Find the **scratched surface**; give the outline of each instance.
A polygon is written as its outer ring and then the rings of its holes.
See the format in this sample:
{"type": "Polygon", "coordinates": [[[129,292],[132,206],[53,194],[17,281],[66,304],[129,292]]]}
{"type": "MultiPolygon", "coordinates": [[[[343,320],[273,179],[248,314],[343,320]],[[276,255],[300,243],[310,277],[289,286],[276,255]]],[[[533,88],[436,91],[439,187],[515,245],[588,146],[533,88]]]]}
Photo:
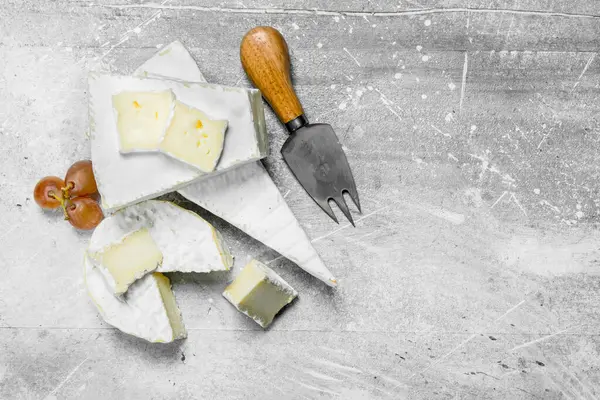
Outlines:
{"type": "MultiPolygon", "coordinates": [[[[600,62],[600,3],[596,1],[385,0],[378,2],[351,0],[339,5],[323,0],[244,0],[240,1],[176,0],[153,3],[112,0],[83,1],[3,0],[0,9],[0,233],[0,399],[246,399],[329,398],[352,399],[594,399],[600,396],[600,62]],[[295,86],[311,121],[329,121],[338,133],[353,167],[364,209],[355,228],[334,225],[307,197],[291,177],[278,153],[286,135],[269,110],[268,119],[272,154],[264,164],[340,284],[334,292],[283,259],[272,266],[300,292],[300,298],[265,332],[233,309],[219,294],[231,276],[173,276],[174,288],[189,331],[188,340],[166,345],[151,345],[118,332],[102,322],[83,288],[81,259],[90,234],[77,233],[57,215],[40,211],[30,197],[34,184],[43,175],[61,175],[73,161],[89,157],[86,75],[91,69],[129,74],[161,46],[180,39],[191,51],[209,82],[248,86],[238,59],[239,40],[249,28],[269,24],[281,30],[291,47],[295,86]]],[[[233,275],[250,256],[269,261],[278,255],[205,211],[196,209],[222,232],[237,259],[233,275]]]]}

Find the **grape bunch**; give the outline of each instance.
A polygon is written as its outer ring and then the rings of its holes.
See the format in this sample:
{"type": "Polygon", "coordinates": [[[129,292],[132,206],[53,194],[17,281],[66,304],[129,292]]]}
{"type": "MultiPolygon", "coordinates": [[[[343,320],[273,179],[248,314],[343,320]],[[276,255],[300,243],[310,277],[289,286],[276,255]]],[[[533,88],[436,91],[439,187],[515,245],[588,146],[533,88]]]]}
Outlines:
{"type": "Polygon", "coordinates": [[[88,160],[83,160],[74,163],[68,170],[64,180],[55,176],[48,176],[41,179],[36,185],[34,191],[34,199],[39,206],[45,209],[55,209],[61,207],[65,218],[73,227],[83,230],[89,230],[95,228],[103,219],[103,213],[97,201],[98,191],[92,168],[92,163],[88,160]]]}

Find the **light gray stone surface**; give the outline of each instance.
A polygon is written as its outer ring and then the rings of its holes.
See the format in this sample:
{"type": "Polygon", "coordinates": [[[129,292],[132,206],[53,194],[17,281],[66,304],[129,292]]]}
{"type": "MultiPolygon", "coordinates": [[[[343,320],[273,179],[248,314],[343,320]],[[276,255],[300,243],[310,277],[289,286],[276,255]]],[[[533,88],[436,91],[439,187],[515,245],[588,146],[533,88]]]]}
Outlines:
{"type": "MultiPolygon", "coordinates": [[[[3,0],[0,9],[0,269],[0,399],[317,399],[488,399],[593,399],[600,396],[600,166],[600,57],[600,6],[598,2],[461,0],[348,1],[341,4],[320,0],[227,1],[175,0],[154,3],[102,0],[92,1],[3,0]],[[364,210],[355,228],[334,225],[308,198],[289,173],[278,153],[286,135],[269,110],[268,119],[272,154],[264,163],[341,286],[333,291],[283,259],[272,265],[301,295],[266,332],[232,308],[219,294],[232,274],[172,278],[189,333],[189,339],[168,345],[152,345],[120,333],[102,322],[84,291],[81,259],[90,234],[75,232],[58,214],[41,212],[31,198],[35,182],[44,175],[62,175],[73,161],[89,157],[86,76],[90,69],[130,73],[161,46],[179,39],[189,48],[210,82],[249,86],[237,56],[242,34],[255,25],[273,25],[282,31],[291,48],[296,89],[311,120],[331,122],[343,142],[357,181],[364,210]]],[[[198,210],[222,232],[237,257],[234,275],[250,256],[269,261],[277,255],[217,218],[198,210]]]]}

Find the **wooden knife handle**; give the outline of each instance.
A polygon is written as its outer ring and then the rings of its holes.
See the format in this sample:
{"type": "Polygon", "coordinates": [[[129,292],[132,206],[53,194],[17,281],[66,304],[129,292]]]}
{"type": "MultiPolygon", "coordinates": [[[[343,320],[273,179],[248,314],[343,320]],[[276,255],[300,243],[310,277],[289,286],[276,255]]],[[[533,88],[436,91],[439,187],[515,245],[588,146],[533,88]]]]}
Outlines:
{"type": "Polygon", "coordinates": [[[290,75],[290,62],[287,44],[280,32],[271,27],[261,26],[250,30],[243,38],[240,49],[240,56],[243,67],[250,79],[261,92],[265,99],[271,106],[280,120],[285,124],[303,115],[304,111],[293,88],[290,75]]]}

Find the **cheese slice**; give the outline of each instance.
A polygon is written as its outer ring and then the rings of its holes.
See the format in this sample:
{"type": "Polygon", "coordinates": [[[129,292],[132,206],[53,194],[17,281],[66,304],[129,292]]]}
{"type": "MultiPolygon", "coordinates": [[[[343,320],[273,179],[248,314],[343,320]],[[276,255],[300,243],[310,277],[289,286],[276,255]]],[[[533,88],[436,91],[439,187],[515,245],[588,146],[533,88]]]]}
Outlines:
{"type": "Polygon", "coordinates": [[[174,105],[174,96],[171,90],[156,92],[122,92],[112,96],[113,107],[117,116],[117,128],[119,139],[119,148],[121,153],[126,153],[140,151],[156,150],[165,133],[174,105]]]}
{"type": "Polygon", "coordinates": [[[103,209],[110,212],[178,189],[194,181],[206,178],[208,174],[159,152],[146,152],[133,155],[119,153],[118,131],[113,109],[112,97],[123,92],[158,92],[172,90],[178,100],[188,105],[203,111],[213,119],[229,121],[222,153],[214,173],[229,170],[239,165],[259,160],[267,155],[268,149],[263,104],[259,90],[219,86],[202,83],[192,83],[170,80],[106,75],[91,73],[89,79],[89,93],[91,152],[95,177],[102,200],[103,209]]]}
{"type": "MultiPolygon", "coordinates": [[[[294,262],[304,270],[331,286],[336,286],[336,280],[321,259],[261,162],[254,162],[188,186],[178,191],[188,199],[240,229],[252,237],[294,262]]],[[[154,73],[172,78],[205,81],[204,77],[193,59],[179,42],[175,42],[164,49],[178,49],[159,56],[161,51],[137,69],[135,75],[141,75],[154,73]]]]}
{"type": "Polygon", "coordinates": [[[90,259],[86,255],[85,262],[85,284],[89,295],[104,320],[109,324],[128,334],[136,336],[151,342],[169,342],[187,337],[187,333],[174,296],[172,292],[169,279],[161,273],[151,273],[134,282],[122,298],[115,297],[102,274],[90,259]]]}
{"type": "Polygon", "coordinates": [[[176,100],[173,117],[160,145],[160,150],[175,158],[191,165],[205,172],[212,172],[215,168],[222,152],[228,122],[223,120],[213,120],[201,111],[176,100]]]}
{"type": "Polygon", "coordinates": [[[97,252],[88,253],[90,257],[96,264],[98,268],[104,275],[115,295],[120,295],[126,292],[130,285],[138,279],[148,273],[157,269],[161,264],[163,260],[163,255],[146,228],[142,228],[124,236],[120,242],[110,245],[97,252]]]}
{"type": "Polygon", "coordinates": [[[215,271],[225,271],[230,269],[233,264],[233,257],[218,231],[210,224],[195,213],[184,209],[169,202],[152,200],[131,206],[105,218],[93,232],[88,250],[88,255],[98,253],[122,241],[122,238],[132,233],[145,229],[151,236],[163,256],[162,263],[155,271],[159,272],[196,272],[201,273],[215,271]]]}
{"type": "Polygon", "coordinates": [[[269,326],[278,312],[297,297],[297,293],[291,286],[272,270],[265,265],[256,260],[252,260],[246,265],[235,279],[224,291],[223,296],[235,306],[238,310],[251,318],[264,328],[269,326]]]}

